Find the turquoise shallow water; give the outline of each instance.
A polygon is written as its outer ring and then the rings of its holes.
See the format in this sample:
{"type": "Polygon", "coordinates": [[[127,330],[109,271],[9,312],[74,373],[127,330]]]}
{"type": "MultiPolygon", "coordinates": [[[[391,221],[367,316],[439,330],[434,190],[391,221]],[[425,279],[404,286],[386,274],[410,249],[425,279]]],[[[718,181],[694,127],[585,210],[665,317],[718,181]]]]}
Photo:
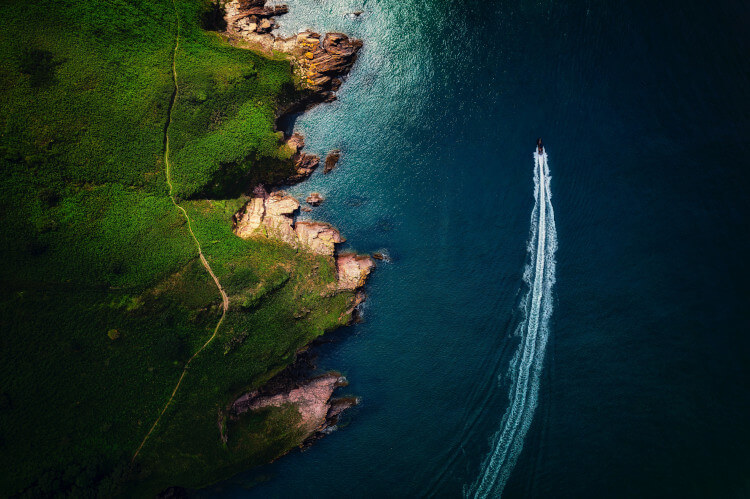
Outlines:
{"type": "Polygon", "coordinates": [[[347,247],[361,251],[387,251],[394,261],[379,265],[369,284],[363,324],[333,333],[334,342],[320,346],[319,368],[342,370],[352,384],[341,393],[361,395],[363,403],[346,416],[340,429],[304,452],[294,452],[272,464],[241,474],[197,495],[231,497],[295,497],[462,496],[479,477],[512,398],[514,356],[522,343],[515,332],[528,316],[522,309],[530,285],[524,275],[534,238],[530,226],[535,205],[533,144],[542,135],[547,146],[557,235],[555,286],[548,294],[552,311],[535,411],[503,490],[504,497],[745,496],[749,494],[748,376],[750,316],[748,310],[748,125],[750,121],[748,7],[736,2],[605,5],[601,3],[294,0],[281,28],[289,32],[312,26],[319,31],[341,30],[364,39],[365,47],[337,102],[315,108],[295,121],[313,153],[342,148],[342,160],[330,176],[317,172],[310,181],[289,189],[297,196],[319,190],[328,200],[309,216],[334,223],[348,239],[347,247]],[[345,15],[363,9],[359,20],[345,15]]]}

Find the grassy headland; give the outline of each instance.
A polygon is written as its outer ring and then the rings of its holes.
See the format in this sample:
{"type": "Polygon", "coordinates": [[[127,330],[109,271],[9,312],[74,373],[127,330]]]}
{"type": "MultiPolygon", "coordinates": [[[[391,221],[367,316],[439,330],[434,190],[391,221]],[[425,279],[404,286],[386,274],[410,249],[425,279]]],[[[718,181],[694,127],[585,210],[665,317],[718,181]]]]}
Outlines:
{"type": "Polygon", "coordinates": [[[351,295],[328,292],[335,278],[334,261],[269,240],[240,239],[231,232],[231,216],[243,203],[240,193],[255,182],[277,182],[295,171],[273,125],[275,109],[297,96],[289,61],[273,60],[229,45],[219,35],[201,29],[204,0],[176,0],[177,13],[170,0],[70,1],[7,2],[0,6],[0,108],[0,160],[4,173],[0,179],[0,339],[0,467],[0,495],[87,495],[149,494],[171,485],[200,486],[252,464],[266,462],[299,443],[301,436],[292,430],[297,411],[281,408],[255,414],[230,427],[226,446],[219,440],[218,412],[240,392],[260,385],[292,361],[297,350],[318,335],[344,322],[351,295]],[[182,22],[177,60],[179,91],[171,111],[170,156],[176,198],[189,215],[202,250],[230,298],[230,309],[216,339],[193,361],[172,404],[131,467],[133,453],[166,403],[187,361],[211,335],[221,313],[221,300],[213,281],[199,261],[184,218],[169,199],[163,161],[165,128],[174,87],[171,67],[176,34],[176,12],[182,22]]]}

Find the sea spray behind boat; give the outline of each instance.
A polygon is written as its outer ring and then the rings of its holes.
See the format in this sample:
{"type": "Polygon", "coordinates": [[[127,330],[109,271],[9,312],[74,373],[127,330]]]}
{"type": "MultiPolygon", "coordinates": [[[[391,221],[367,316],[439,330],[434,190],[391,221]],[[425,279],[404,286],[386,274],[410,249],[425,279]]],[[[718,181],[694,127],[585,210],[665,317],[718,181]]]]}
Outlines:
{"type": "Polygon", "coordinates": [[[540,154],[534,152],[534,191],[535,203],[532,212],[530,233],[528,246],[529,262],[525,269],[523,279],[529,287],[521,303],[522,320],[514,333],[521,341],[510,364],[508,375],[510,380],[509,405],[501,421],[500,429],[494,434],[490,452],[483,462],[479,476],[473,484],[464,490],[464,496],[479,497],[500,496],[523,447],[523,442],[532,420],[537,403],[540,378],[543,367],[545,350],[549,331],[549,319],[553,311],[552,290],[555,280],[555,254],[557,242],[553,210],[550,191],[550,178],[546,150],[540,154]]]}

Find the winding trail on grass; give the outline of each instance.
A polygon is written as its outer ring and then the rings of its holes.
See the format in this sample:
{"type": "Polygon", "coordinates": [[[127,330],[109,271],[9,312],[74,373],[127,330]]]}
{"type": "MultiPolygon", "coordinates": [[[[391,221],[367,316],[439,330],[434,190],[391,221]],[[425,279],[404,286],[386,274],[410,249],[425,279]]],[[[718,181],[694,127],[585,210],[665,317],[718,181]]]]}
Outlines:
{"type": "Polygon", "coordinates": [[[170,149],[169,140],[169,130],[172,120],[172,111],[177,98],[178,90],[178,82],[176,66],[176,59],[179,46],[180,24],[180,18],[174,0],[172,2],[176,18],[176,34],[172,62],[172,74],[174,86],[174,90],[170,100],[168,111],[168,119],[164,131],[164,157],[166,181],[169,188],[170,199],[177,209],[181,211],[187,222],[188,230],[198,250],[199,259],[212,278],[222,298],[222,314],[210,337],[190,358],[186,363],[169,399],[135,452],[131,461],[133,463],[173,400],[178,391],[191,363],[215,338],[228,310],[229,300],[219,280],[212,270],[202,251],[201,246],[192,228],[191,220],[186,210],[177,203],[173,194],[173,185],[170,170],[171,165],[169,158],[170,149]]]}

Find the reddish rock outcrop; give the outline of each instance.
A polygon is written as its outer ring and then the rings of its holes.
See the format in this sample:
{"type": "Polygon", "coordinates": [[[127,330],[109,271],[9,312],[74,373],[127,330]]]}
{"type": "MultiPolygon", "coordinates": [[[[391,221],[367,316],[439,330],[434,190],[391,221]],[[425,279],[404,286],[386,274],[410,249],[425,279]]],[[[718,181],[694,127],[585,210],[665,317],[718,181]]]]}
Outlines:
{"type": "Polygon", "coordinates": [[[280,51],[289,54],[302,71],[305,84],[317,94],[317,101],[335,99],[334,93],[341,84],[341,78],[348,74],[355,61],[363,43],[359,40],[353,39],[342,33],[326,33],[321,41],[321,34],[311,31],[306,31],[287,38],[275,36],[272,32],[277,26],[273,18],[288,12],[288,6],[282,5],[273,7],[267,6],[265,0],[231,0],[225,4],[225,20],[227,24],[227,33],[241,38],[265,51],[280,51]]]}
{"type": "Polygon", "coordinates": [[[296,173],[287,180],[293,183],[299,182],[309,177],[318,166],[320,161],[318,156],[316,155],[305,153],[298,153],[293,158],[296,173]]]}
{"type": "Polygon", "coordinates": [[[341,236],[338,230],[329,224],[324,222],[300,221],[295,224],[295,232],[300,244],[304,246],[314,253],[331,256],[333,256],[336,244],[346,241],[341,236]]]}
{"type": "Polygon", "coordinates": [[[366,255],[359,255],[352,253],[339,254],[336,260],[338,275],[338,289],[343,290],[355,290],[362,287],[375,265],[371,257],[366,255]]]}
{"type": "Polygon", "coordinates": [[[297,240],[294,229],[292,215],[300,206],[296,199],[282,191],[278,191],[266,196],[253,197],[234,217],[234,231],[239,237],[246,238],[259,234],[275,238],[296,246],[297,240]]]}
{"type": "Polygon", "coordinates": [[[302,43],[298,34],[298,44],[307,49],[298,64],[306,69],[307,83],[312,89],[319,91],[336,91],[341,84],[340,78],[348,73],[356,60],[357,54],[363,44],[360,40],[352,39],[342,33],[327,33],[321,43],[317,33],[311,32],[304,37],[302,43]]]}
{"type": "Polygon", "coordinates": [[[300,206],[296,199],[282,191],[273,192],[268,195],[262,191],[256,194],[234,216],[234,225],[233,230],[239,237],[246,238],[257,236],[271,237],[282,240],[295,247],[301,247],[318,254],[332,256],[335,252],[335,245],[345,241],[337,229],[325,222],[307,221],[293,222],[293,214],[300,206]]]}
{"type": "Polygon", "coordinates": [[[330,173],[337,164],[340,158],[341,154],[340,150],[337,149],[332,151],[327,155],[325,159],[325,163],[324,172],[325,174],[330,173]]]}
{"type": "Polygon", "coordinates": [[[307,196],[306,201],[309,205],[314,206],[319,206],[325,199],[320,193],[316,192],[312,192],[311,194],[307,196]]]}
{"type": "Polygon", "coordinates": [[[296,172],[287,180],[293,183],[299,182],[310,176],[319,165],[320,161],[318,156],[301,152],[305,144],[304,137],[299,133],[294,133],[286,142],[287,147],[291,149],[293,155],[292,159],[296,172]]]}
{"type": "Polygon", "coordinates": [[[293,152],[293,154],[299,153],[305,144],[304,136],[299,133],[294,133],[287,139],[286,144],[293,152]]]}
{"type": "Polygon", "coordinates": [[[333,392],[336,388],[347,385],[346,379],[338,373],[332,372],[307,380],[295,387],[275,394],[263,395],[256,391],[245,394],[234,401],[229,410],[230,417],[234,419],[245,412],[258,410],[269,407],[280,407],[289,403],[296,407],[300,415],[300,428],[305,432],[306,438],[317,432],[325,430],[331,423],[335,424],[339,414],[345,409],[355,404],[357,400],[347,399],[331,399],[333,392]]]}

